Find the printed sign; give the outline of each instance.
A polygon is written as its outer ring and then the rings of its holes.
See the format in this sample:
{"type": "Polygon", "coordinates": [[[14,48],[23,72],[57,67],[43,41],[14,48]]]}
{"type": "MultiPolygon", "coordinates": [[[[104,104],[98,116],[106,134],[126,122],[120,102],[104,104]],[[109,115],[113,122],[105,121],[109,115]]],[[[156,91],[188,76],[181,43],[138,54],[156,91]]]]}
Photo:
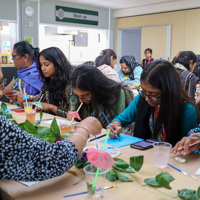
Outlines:
{"type": "Polygon", "coordinates": [[[96,11],[86,10],[74,8],[69,7],[57,6],[56,4],[56,21],[72,23],[85,24],[98,26],[98,12],[96,11]]]}

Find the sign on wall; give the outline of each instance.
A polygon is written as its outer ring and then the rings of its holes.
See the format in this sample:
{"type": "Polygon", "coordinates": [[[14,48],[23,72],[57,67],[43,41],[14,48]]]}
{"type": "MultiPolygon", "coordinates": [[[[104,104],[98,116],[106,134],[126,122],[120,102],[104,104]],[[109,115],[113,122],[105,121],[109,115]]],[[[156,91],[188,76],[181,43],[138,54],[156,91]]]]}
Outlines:
{"type": "Polygon", "coordinates": [[[93,25],[98,26],[98,12],[96,11],[86,10],[74,8],[69,7],[57,6],[56,4],[56,21],[62,22],[75,23],[82,24],[93,25]]]}

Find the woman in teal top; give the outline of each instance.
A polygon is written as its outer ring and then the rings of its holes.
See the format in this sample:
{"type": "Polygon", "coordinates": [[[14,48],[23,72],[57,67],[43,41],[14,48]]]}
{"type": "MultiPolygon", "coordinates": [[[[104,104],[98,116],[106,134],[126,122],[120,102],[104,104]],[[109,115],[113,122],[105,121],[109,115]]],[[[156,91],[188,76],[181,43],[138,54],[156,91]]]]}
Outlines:
{"type": "MultiPolygon", "coordinates": [[[[117,134],[120,130],[124,127],[133,122],[135,122],[134,132],[134,136],[139,137],[144,139],[151,138],[157,139],[163,141],[169,142],[174,145],[184,136],[186,136],[189,130],[195,127],[198,121],[197,116],[197,111],[194,103],[190,97],[188,97],[186,93],[182,89],[179,77],[174,67],[167,61],[162,61],[158,60],[150,63],[147,68],[144,69],[141,76],[141,90],[139,90],[139,94],[122,113],[113,120],[111,124],[117,134]]],[[[111,130],[111,137],[114,137],[114,132],[115,131],[111,130]]]]}

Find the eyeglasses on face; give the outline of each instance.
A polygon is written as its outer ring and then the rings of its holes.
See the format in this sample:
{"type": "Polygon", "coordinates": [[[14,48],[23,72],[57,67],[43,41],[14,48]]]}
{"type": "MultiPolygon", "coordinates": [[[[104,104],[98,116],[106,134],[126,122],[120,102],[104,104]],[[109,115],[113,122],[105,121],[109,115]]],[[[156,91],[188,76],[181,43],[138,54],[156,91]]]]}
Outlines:
{"type": "Polygon", "coordinates": [[[147,97],[153,102],[158,102],[158,99],[163,95],[157,96],[152,95],[148,95],[141,89],[137,89],[138,93],[143,97],[146,98],[147,97]]]}
{"type": "Polygon", "coordinates": [[[92,94],[88,99],[84,98],[81,98],[79,97],[80,100],[88,102],[91,100],[92,96],[92,94]]]}

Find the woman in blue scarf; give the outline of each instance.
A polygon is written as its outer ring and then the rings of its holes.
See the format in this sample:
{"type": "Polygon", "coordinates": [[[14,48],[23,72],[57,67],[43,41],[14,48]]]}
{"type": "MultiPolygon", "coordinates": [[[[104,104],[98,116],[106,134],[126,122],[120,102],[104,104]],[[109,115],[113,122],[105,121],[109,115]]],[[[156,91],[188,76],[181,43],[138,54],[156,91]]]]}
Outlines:
{"type": "Polygon", "coordinates": [[[129,84],[130,87],[134,86],[135,83],[140,84],[140,77],[143,70],[142,71],[142,66],[138,63],[134,56],[123,56],[120,60],[121,69],[120,67],[117,72],[119,76],[121,82],[123,82],[127,84],[129,84]]]}
{"type": "Polygon", "coordinates": [[[39,49],[37,48],[33,48],[32,45],[25,41],[20,41],[22,42],[15,43],[13,48],[12,57],[14,64],[14,65],[18,70],[13,79],[9,84],[2,92],[2,94],[11,100],[11,102],[17,103],[18,102],[21,106],[23,103],[23,99],[24,93],[25,91],[31,101],[35,99],[38,95],[40,92],[41,88],[43,84],[41,80],[39,80],[39,74],[35,60],[37,59],[39,53],[39,49]]]}

